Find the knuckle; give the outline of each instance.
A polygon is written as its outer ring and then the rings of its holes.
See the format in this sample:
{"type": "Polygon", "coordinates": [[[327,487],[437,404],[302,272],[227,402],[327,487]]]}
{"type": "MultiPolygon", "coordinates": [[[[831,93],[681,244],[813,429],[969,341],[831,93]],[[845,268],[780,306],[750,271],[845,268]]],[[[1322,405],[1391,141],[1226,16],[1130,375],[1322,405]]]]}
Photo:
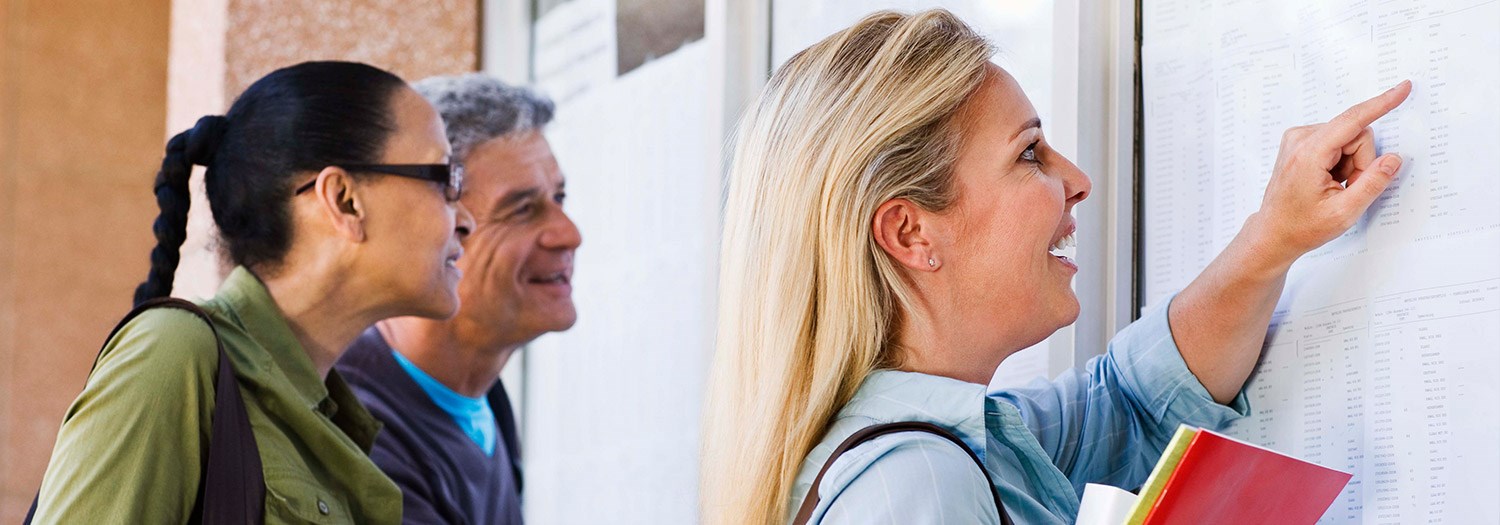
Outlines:
{"type": "Polygon", "coordinates": [[[1344,127],[1361,128],[1366,127],[1361,118],[1363,114],[1357,107],[1333,117],[1334,118],[1328,123],[1335,126],[1344,127]]]}
{"type": "Polygon", "coordinates": [[[1300,143],[1296,145],[1288,152],[1286,161],[1287,165],[1292,166],[1300,165],[1305,163],[1309,155],[1307,148],[1303,147],[1300,143]]]}
{"type": "Polygon", "coordinates": [[[1281,142],[1283,149],[1295,148],[1300,144],[1312,133],[1313,129],[1308,126],[1300,126],[1286,130],[1283,134],[1281,142]]]}

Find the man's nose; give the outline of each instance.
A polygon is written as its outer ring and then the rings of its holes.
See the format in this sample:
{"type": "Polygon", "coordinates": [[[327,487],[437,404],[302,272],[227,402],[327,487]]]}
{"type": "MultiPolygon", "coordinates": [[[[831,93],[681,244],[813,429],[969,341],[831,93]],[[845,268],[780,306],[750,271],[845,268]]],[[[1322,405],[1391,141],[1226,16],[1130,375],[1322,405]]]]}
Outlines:
{"type": "Polygon", "coordinates": [[[540,242],[543,247],[553,249],[577,249],[581,244],[581,233],[573,222],[559,206],[555,208],[555,212],[540,238],[540,242]]]}
{"type": "Polygon", "coordinates": [[[469,235],[473,230],[475,226],[475,220],[473,216],[463,203],[460,201],[455,203],[456,207],[455,222],[455,230],[461,240],[469,235]]]}

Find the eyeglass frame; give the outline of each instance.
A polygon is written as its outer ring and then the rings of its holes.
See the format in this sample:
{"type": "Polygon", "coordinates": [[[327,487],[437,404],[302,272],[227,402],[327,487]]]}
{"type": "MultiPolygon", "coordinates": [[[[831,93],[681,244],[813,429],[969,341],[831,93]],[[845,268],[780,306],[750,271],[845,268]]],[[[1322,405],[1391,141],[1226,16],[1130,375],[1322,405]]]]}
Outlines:
{"type": "MultiPolygon", "coordinates": [[[[460,164],[342,164],[334,166],[350,172],[371,172],[444,184],[443,195],[448,202],[457,202],[462,196],[463,191],[464,169],[460,164]]],[[[293,195],[299,195],[313,188],[317,181],[317,177],[296,189],[293,195]]]]}

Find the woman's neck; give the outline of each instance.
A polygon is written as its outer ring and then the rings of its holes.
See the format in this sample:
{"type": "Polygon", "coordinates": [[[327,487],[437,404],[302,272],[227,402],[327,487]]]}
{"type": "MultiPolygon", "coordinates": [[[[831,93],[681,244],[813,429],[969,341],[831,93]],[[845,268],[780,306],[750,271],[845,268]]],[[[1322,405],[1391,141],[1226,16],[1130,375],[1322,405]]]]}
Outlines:
{"type": "Polygon", "coordinates": [[[362,296],[347,288],[348,280],[323,277],[314,270],[289,270],[261,280],[321,377],[325,377],[348,345],[354,341],[362,331],[379,319],[367,306],[353,298],[362,296]]]}
{"type": "Polygon", "coordinates": [[[963,322],[952,322],[953,316],[934,315],[920,311],[910,315],[903,315],[900,321],[901,327],[894,351],[898,353],[899,370],[941,376],[977,384],[987,385],[1001,362],[1015,351],[1004,351],[1005,345],[991,341],[983,336],[992,334],[977,333],[963,322]]]}

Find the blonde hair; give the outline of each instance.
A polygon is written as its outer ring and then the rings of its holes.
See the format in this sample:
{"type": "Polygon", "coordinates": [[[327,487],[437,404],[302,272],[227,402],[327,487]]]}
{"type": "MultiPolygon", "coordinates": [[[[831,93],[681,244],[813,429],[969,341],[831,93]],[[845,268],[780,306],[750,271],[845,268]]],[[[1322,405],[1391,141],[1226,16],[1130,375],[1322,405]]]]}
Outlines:
{"type": "Polygon", "coordinates": [[[928,210],[943,210],[955,199],[950,172],[960,146],[953,115],[986,77],[985,65],[994,51],[984,39],[945,9],[912,13],[878,12],[800,52],[779,68],[738,128],[730,179],[722,247],[717,345],[706,406],[701,492],[703,520],[708,524],[785,522],[791,487],[806,455],[824,435],[832,418],[873,370],[893,364],[886,348],[893,338],[900,309],[909,303],[909,291],[894,264],[873,239],[871,223],[877,206],[900,197],[928,210]]]}

